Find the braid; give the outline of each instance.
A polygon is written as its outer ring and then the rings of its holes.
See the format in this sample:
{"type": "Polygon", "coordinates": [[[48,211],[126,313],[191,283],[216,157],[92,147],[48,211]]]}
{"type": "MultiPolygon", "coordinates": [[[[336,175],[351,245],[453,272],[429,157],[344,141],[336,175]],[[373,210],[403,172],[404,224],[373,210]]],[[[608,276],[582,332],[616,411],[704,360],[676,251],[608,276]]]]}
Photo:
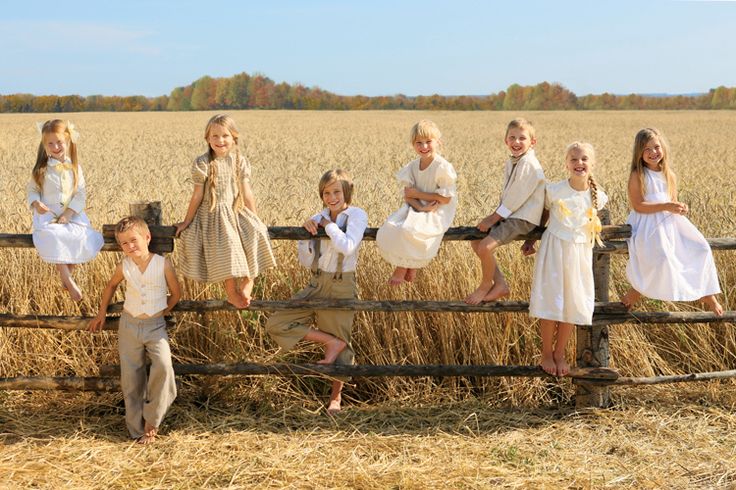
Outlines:
{"type": "Polygon", "coordinates": [[[217,183],[217,164],[216,160],[209,154],[209,165],[208,178],[210,181],[210,197],[211,203],[210,208],[210,212],[214,211],[217,201],[216,187],[217,183]]]}
{"type": "Polygon", "coordinates": [[[598,209],[598,196],[597,183],[591,173],[588,180],[591,193],[591,199],[594,212],[597,213],[598,209]]]}

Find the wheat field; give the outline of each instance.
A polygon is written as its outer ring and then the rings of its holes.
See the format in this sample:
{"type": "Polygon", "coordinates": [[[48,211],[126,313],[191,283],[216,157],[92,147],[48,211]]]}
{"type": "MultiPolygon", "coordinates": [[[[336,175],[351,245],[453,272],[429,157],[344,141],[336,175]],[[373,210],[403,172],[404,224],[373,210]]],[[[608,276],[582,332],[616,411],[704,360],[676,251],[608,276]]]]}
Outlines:
{"type": "MultiPolygon", "coordinates": [[[[568,382],[552,383],[543,379],[372,378],[345,387],[345,415],[328,421],[321,412],[327,384],[318,378],[245,378],[183,379],[181,394],[164,428],[171,434],[153,449],[142,450],[126,443],[118,395],[0,392],[0,483],[7,486],[145,488],[326,488],[529,487],[552,486],[599,487],[726,486],[736,484],[735,382],[614,390],[614,408],[581,415],[569,408],[575,388],[568,382]],[[73,463],[75,470],[55,471],[73,463]]],[[[443,132],[443,154],[458,171],[459,206],[454,226],[472,225],[495,208],[502,183],[505,124],[518,114],[533,120],[537,133],[537,154],[550,181],[564,178],[563,149],[574,140],[589,141],[597,151],[595,174],[609,196],[612,223],[624,223],[628,210],[625,189],[633,137],[640,127],[658,126],[670,141],[682,200],[690,204],[690,218],[707,237],[736,236],[732,174],[736,169],[736,114],[729,112],[547,112],[521,114],[497,112],[322,112],[232,111],[241,131],[241,146],[251,163],[259,216],[266,224],[297,226],[320,207],[316,181],[325,170],[338,167],[350,170],[355,182],[354,204],[368,210],[370,226],[378,226],[400,204],[400,190],[392,174],[414,156],[408,140],[409,127],[420,118],[433,119],[443,132]]],[[[96,228],[127,215],[129,203],[141,200],[162,201],[165,224],[181,221],[191,194],[190,161],[206,150],[202,132],[211,113],[86,113],[66,115],[80,130],[79,152],[88,188],[87,213],[96,228]]],[[[354,341],[358,363],[531,364],[538,362],[539,340],[535,324],[524,314],[363,313],[356,316],[354,341]]],[[[715,325],[624,325],[611,327],[611,360],[623,375],[634,376],[731,369],[736,365],[736,331],[731,324],[715,325]]],[[[102,290],[119,256],[107,252],[80,268],[76,277],[86,295],[77,305],[63,293],[56,273],[30,249],[0,249],[0,309],[13,314],[95,315],[102,290]]],[[[0,328],[0,376],[37,375],[95,375],[99,365],[118,363],[115,333],[55,332],[0,328]]],[[[263,330],[264,313],[180,314],[171,336],[175,362],[274,361],[276,349],[263,330]]],[[[466,243],[448,242],[415,285],[393,290],[386,285],[391,267],[381,261],[371,241],[362,246],[358,281],[362,299],[462,299],[479,281],[478,265],[466,243]]],[[[29,233],[31,216],[25,205],[25,190],[39,142],[34,123],[51,115],[1,114],[0,121],[0,233],[29,233]]],[[[308,274],[295,263],[295,242],[275,241],[278,266],[257,281],[256,297],[266,299],[286,299],[305,282],[308,274]]],[[[511,299],[528,299],[533,259],[522,257],[516,244],[500,250],[498,259],[512,286],[511,299]]],[[[736,272],[733,252],[717,252],[723,307],[731,311],[736,272]]],[[[183,284],[185,299],[224,298],[220,285],[183,284]]],[[[624,256],[612,258],[611,299],[626,291],[624,256]]],[[[644,301],[639,307],[654,310],[698,309],[699,305],[644,301]]],[[[318,353],[308,348],[289,355],[290,360],[314,360],[318,353]]]]}

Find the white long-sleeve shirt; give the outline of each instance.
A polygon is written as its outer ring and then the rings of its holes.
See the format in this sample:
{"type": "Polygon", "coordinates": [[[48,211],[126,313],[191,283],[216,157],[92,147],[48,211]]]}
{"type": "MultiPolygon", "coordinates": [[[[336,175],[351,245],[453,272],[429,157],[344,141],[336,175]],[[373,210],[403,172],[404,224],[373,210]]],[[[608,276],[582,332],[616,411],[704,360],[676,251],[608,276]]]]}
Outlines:
{"type": "MultiPolygon", "coordinates": [[[[337,272],[338,255],[343,254],[343,272],[355,272],[358,256],[358,250],[363,238],[363,235],[368,224],[368,217],[366,212],[360,208],[350,206],[338,215],[336,221],[328,224],[325,228],[325,232],[329,236],[329,240],[321,240],[318,267],[321,271],[332,273],[337,272]],[[347,218],[347,228],[345,233],[339,228],[344,225],[347,218]]],[[[314,257],[314,251],[311,247],[312,240],[300,240],[297,249],[299,262],[306,267],[311,267],[314,257]]],[[[318,223],[323,217],[330,221],[329,209],[325,208],[322,212],[315,215],[310,219],[318,223]]]]}
{"type": "Polygon", "coordinates": [[[543,170],[532,148],[515,162],[513,158],[506,161],[504,176],[505,183],[501,198],[501,203],[495,212],[505,219],[510,218],[522,219],[536,225],[540,224],[541,216],[544,208],[545,188],[546,183],[543,170]]]}

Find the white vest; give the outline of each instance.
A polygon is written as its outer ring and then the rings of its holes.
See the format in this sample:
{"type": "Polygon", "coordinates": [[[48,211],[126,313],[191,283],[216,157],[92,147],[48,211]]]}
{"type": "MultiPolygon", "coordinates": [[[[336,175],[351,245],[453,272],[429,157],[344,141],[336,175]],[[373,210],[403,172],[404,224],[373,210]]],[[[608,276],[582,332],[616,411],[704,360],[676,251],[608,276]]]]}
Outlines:
{"type": "Polygon", "coordinates": [[[167,308],[167,285],[164,270],[165,260],[163,256],[154,253],[144,273],[141,273],[138,267],[131,258],[125,257],[122,262],[123,275],[127,282],[124,309],[135,318],[143,315],[154,316],[167,308]]]}

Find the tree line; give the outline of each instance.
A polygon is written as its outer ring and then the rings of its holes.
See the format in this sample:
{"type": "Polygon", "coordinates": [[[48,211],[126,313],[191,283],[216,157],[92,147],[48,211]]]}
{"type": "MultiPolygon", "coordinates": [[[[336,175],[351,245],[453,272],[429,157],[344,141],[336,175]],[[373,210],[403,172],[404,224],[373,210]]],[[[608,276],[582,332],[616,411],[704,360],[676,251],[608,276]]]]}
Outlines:
{"type": "Polygon", "coordinates": [[[174,88],[170,94],[156,97],[132,96],[102,96],[9,94],[0,96],[0,113],[48,112],[117,111],[170,111],[250,109],[339,110],[385,110],[389,109],[422,110],[635,110],[658,109],[676,110],[707,109],[736,109],[736,87],[721,86],[703,94],[664,96],[629,94],[625,95],[604,94],[577,96],[561,84],[544,82],[531,86],[511,85],[504,91],[485,96],[444,96],[435,94],[427,96],[408,96],[401,94],[389,96],[342,96],[314,87],[306,87],[301,84],[276,83],[264,75],[241,73],[230,77],[214,78],[205,76],[186,86],[174,88]]]}

